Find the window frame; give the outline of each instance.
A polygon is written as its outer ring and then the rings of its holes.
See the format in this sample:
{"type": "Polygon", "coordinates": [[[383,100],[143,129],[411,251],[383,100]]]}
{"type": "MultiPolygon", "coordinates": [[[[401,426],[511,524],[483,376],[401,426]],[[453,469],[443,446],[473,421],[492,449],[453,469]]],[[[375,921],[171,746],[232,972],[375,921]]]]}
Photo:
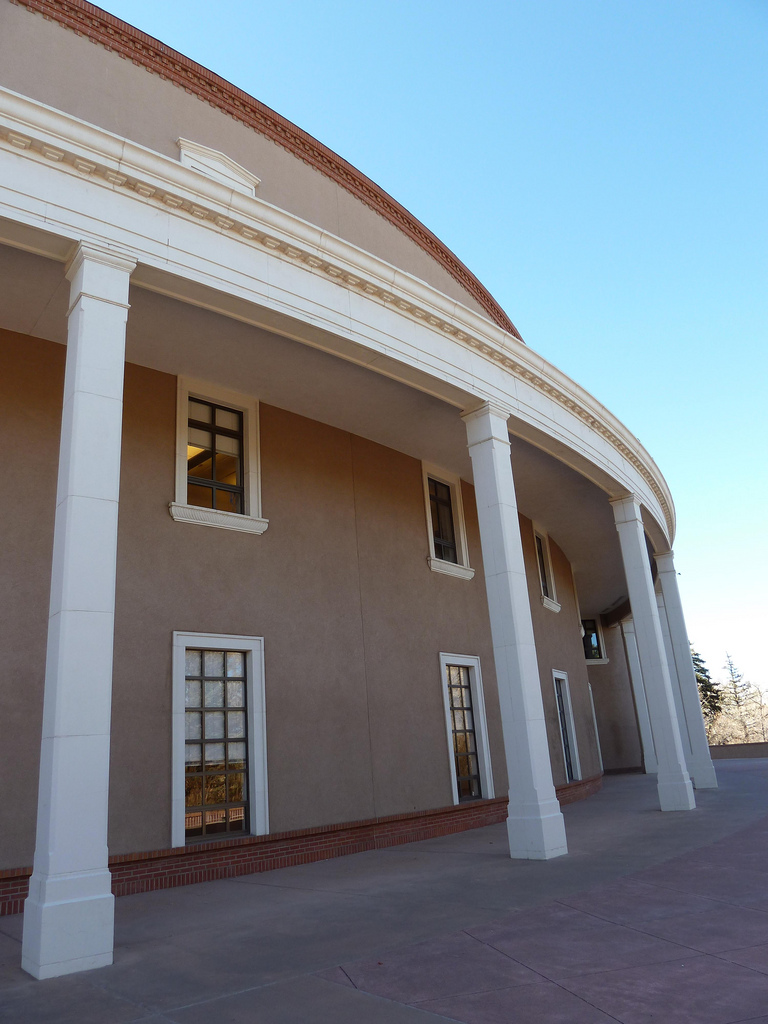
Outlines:
{"type": "Polygon", "coordinates": [[[557,599],[557,591],[550,550],[548,533],[538,524],[533,522],[534,552],[537,577],[539,583],[541,602],[544,607],[556,613],[561,610],[561,605],[557,599]],[[542,576],[542,570],[537,541],[541,541],[542,555],[544,566],[544,580],[542,576]],[[550,590],[550,595],[545,594],[545,579],[546,581],[546,589],[550,590]]]}
{"type": "Polygon", "coordinates": [[[187,840],[185,830],[185,658],[187,648],[196,648],[243,652],[246,658],[246,707],[248,726],[248,768],[247,772],[249,815],[250,828],[248,832],[226,833],[217,836],[217,841],[239,838],[249,835],[264,835],[269,833],[267,756],[266,719],[264,673],[264,641],[263,637],[174,631],[172,655],[172,705],[171,842],[173,848],[206,843],[206,838],[187,840]]]}
{"type": "Polygon", "coordinates": [[[566,777],[566,784],[572,784],[583,779],[579,754],[568,673],[561,670],[553,669],[552,673],[555,701],[556,717],[563,756],[563,761],[566,777]],[[566,725],[571,756],[571,766],[574,777],[571,781],[567,779],[567,759],[557,698],[557,683],[559,679],[563,685],[561,689],[566,720],[566,725]]]}
{"type": "Polygon", "coordinates": [[[443,652],[439,654],[441,691],[444,709],[447,741],[448,761],[453,803],[455,806],[460,804],[456,775],[452,716],[447,681],[447,666],[465,667],[469,669],[479,773],[481,784],[481,799],[493,799],[495,794],[493,779],[482,678],[479,657],[453,654],[443,652]]]}
{"type": "Polygon", "coordinates": [[[270,524],[261,515],[258,403],[254,397],[196,379],[180,376],[177,380],[175,483],[175,501],[170,503],[169,510],[173,520],[261,535],[270,524]],[[228,407],[243,414],[243,491],[244,509],[242,513],[223,511],[187,504],[188,465],[187,461],[188,402],[190,398],[228,407]]]}
{"type": "Polygon", "coordinates": [[[461,478],[457,475],[444,470],[431,464],[422,462],[422,475],[429,550],[427,562],[432,571],[470,581],[475,576],[475,570],[469,566],[468,548],[461,491],[461,478]],[[457,560],[456,564],[436,557],[435,541],[432,524],[429,484],[430,478],[450,488],[451,502],[451,512],[453,521],[457,560]]]}

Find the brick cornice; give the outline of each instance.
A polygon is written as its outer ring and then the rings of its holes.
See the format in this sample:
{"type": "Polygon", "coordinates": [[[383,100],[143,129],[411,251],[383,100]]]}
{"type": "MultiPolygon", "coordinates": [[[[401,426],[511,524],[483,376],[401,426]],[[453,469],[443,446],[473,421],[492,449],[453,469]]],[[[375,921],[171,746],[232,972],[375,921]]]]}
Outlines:
{"type": "Polygon", "coordinates": [[[99,44],[220,109],[285,149],[341,186],[408,236],[443,267],[481,306],[493,322],[522,341],[520,334],[499,305],[470,270],[430,231],[401,205],[371,180],[338,155],[288,120],[222,78],[159,41],[85,0],[10,0],[99,44]]]}

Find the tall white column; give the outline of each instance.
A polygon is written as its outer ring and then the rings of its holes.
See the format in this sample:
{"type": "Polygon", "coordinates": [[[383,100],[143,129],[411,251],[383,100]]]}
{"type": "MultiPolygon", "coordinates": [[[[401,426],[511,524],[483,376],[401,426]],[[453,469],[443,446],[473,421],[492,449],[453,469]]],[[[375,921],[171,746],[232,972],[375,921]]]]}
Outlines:
{"type": "Polygon", "coordinates": [[[661,810],[691,810],[695,805],[692,784],[686,767],[659,618],[638,498],[632,495],[611,501],[617,528],[634,624],[640,663],[657,757],[657,784],[661,810]]]}
{"type": "Polygon", "coordinates": [[[113,904],[107,846],[108,786],[115,582],[125,340],[129,278],[136,264],[104,249],[81,244],[66,271],[71,287],[52,567],[35,858],[24,915],[22,968],[37,978],[48,978],[111,964],[113,954],[113,904]]]}
{"type": "Polygon", "coordinates": [[[552,778],[541,691],[511,463],[506,410],[489,403],[464,416],[473,468],[476,498],[509,783],[509,807],[507,825],[511,858],[546,859],[567,853],[565,829],[552,778]]]}
{"type": "Polygon", "coordinates": [[[639,656],[633,619],[628,619],[621,623],[629,675],[633,693],[643,753],[644,766],[646,774],[656,774],[658,770],[657,760],[639,656]]]}
{"type": "Polygon", "coordinates": [[[688,768],[697,789],[716,788],[718,784],[711,757],[702,715],[701,706],[679,590],[673,551],[655,555],[668,627],[671,651],[670,670],[673,664],[679,691],[679,697],[682,708],[681,730],[684,722],[689,745],[688,768]]]}

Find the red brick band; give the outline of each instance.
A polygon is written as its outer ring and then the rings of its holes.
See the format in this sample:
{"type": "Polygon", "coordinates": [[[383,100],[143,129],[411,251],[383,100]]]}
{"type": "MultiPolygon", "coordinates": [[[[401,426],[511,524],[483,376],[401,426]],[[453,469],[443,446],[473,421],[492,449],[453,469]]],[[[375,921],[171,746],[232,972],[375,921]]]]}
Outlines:
{"type": "MultiPolygon", "coordinates": [[[[507,798],[495,798],[450,807],[260,836],[251,836],[169,849],[114,856],[109,859],[113,894],[121,896],[255,873],[428,839],[503,822],[507,816],[507,798]]],[[[0,916],[21,913],[32,868],[0,870],[0,916]]],[[[561,804],[585,798],[600,789],[602,778],[598,777],[556,788],[561,804]]]]}
{"type": "Polygon", "coordinates": [[[204,100],[271,140],[334,181],[402,231],[448,271],[476,300],[495,323],[521,340],[519,333],[497,302],[468,268],[430,231],[407,210],[370,179],[338,155],[288,120],[222,78],[150,36],[85,0],[11,0],[115,52],[204,100]]]}

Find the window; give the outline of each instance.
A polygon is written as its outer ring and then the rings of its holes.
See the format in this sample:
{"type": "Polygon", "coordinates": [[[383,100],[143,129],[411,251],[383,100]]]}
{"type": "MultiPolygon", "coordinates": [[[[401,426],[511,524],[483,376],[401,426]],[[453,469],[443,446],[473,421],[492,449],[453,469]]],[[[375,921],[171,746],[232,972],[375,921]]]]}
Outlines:
{"type": "Polygon", "coordinates": [[[546,533],[534,524],[534,539],[541,594],[542,604],[551,611],[559,612],[561,607],[557,600],[554,576],[552,569],[548,537],[546,533]]]}
{"type": "Polygon", "coordinates": [[[263,639],[222,635],[175,633],[173,655],[173,745],[172,844],[182,847],[186,842],[248,834],[264,834],[268,831],[263,666],[263,639]]]}
{"type": "Polygon", "coordinates": [[[575,734],[575,729],[567,673],[553,672],[555,695],[563,754],[566,782],[570,783],[581,778],[581,774],[575,734]]]}
{"type": "Polygon", "coordinates": [[[261,518],[258,455],[258,411],[256,401],[250,397],[192,380],[178,378],[177,411],[176,501],[170,504],[171,516],[177,520],[259,534],[265,531],[269,522],[261,518]]]}
{"type": "Polygon", "coordinates": [[[602,627],[597,619],[581,619],[583,633],[582,637],[585,659],[593,664],[608,664],[608,659],[605,655],[605,650],[603,640],[602,627]]]}
{"type": "Polygon", "coordinates": [[[445,710],[451,779],[454,803],[483,798],[490,799],[494,795],[479,657],[440,654],[442,692],[445,710]]]}
{"type": "Polygon", "coordinates": [[[461,498],[461,482],[459,477],[423,464],[423,476],[430,554],[427,561],[432,570],[465,579],[472,579],[475,571],[469,567],[466,536],[461,498]]]}

